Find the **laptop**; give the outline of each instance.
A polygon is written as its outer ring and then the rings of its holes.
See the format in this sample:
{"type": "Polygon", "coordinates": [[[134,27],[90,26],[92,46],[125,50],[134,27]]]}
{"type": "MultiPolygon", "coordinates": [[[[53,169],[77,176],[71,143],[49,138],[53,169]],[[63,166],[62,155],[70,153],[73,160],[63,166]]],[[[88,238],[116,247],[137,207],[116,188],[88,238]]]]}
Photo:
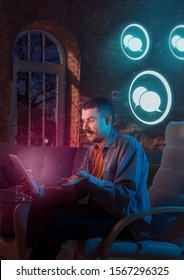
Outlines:
{"type": "Polygon", "coordinates": [[[13,154],[9,154],[9,156],[16,168],[20,175],[21,176],[25,177],[29,183],[32,187],[34,192],[37,194],[41,193],[39,191],[38,185],[34,180],[32,176],[30,174],[26,169],[22,162],[18,156],[13,154]]]}

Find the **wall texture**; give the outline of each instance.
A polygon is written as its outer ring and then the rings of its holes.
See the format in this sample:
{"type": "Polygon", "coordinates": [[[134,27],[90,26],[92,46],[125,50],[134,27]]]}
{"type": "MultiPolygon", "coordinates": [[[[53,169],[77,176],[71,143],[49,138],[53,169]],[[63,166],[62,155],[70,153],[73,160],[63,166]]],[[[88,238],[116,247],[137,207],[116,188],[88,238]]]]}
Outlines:
{"type": "Polygon", "coordinates": [[[184,24],[184,4],[182,0],[116,0],[112,1],[106,0],[85,0],[81,1],[73,0],[31,0],[0,0],[0,74],[0,141],[9,141],[10,118],[13,70],[12,59],[12,50],[15,39],[20,32],[28,28],[39,28],[45,30],[55,36],[64,47],[67,59],[67,94],[66,145],[85,145],[86,140],[79,126],[79,114],[80,104],[91,97],[100,96],[106,96],[112,98],[116,110],[115,127],[121,131],[136,136],[146,149],[162,149],[164,142],[164,133],[166,125],[172,120],[183,120],[184,116],[183,103],[183,96],[184,88],[183,77],[184,61],[177,60],[170,52],[168,46],[168,37],[173,27],[180,24],[184,24]],[[170,82],[173,98],[173,104],[169,114],[163,122],[155,126],[144,125],[133,116],[128,103],[128,89],[133,78],[140,72],[149,69],[158,71],[170,82]],[[123,53],[120,46],[120,37],[123,29],[127,24],[135,22],[141,24],[149,31],[151,42],[151,48],[146,57],[138,61],[129,60],[123,53]]]}

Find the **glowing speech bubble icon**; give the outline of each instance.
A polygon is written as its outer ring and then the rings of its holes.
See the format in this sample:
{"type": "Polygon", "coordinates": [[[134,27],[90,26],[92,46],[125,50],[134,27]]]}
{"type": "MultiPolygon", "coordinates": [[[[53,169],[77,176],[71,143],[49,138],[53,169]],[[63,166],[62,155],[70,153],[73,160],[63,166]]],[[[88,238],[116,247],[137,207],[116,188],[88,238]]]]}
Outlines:
{"type": "Polygon", "coordinates": [[[140,98],[143,93],[147,91],[148,90],[144,87],[139,87],[135,89],[132,95],[133,100],[135,104],[135,106],[141,105],[140,104],[140,98]]]}
{"type": "Polygon", "coordinates": [[[139,105],[144,111],[148,112],[152,112],[156,111],[161,112],[159,108],[161,101],[160,97],[157,93],[152,91],[148,91],[145,87],[139,87],[135,89],[132,95],[132,98],[135,104],[135,107],[139,105]]]}
{"type": "Polygon", "coordinates": [[[129,40],[129,42],[128,46],[130,50],[134,52],[141,51],[142,51],[141,47],[142,49],[142,41],[138,38],[134,38],[133,36],[133,38],[129,40]]]}
{"type": "Polygon", "coordinates": [[[151,91],[148,91],[143,94],[142,95],[140,99],[140,105],[143,110],[147,112],[155,112],[153,111],[161,112],[161,109],[160,111],[159,107],[161,103],[161,99],[159,95],[155,92],[151,91]]]}
{"type": "Polygon", "coordinates": [[[179,59],[184,60],[184,25],[177,25],[171,32],[169,38],[169,46],[172,53],[175,57],[179,59]]]}
{"type": "Polygon", "coordinates": [[[122,50],[127,57],[134,60],[138,60],[142,58],[147,54],[150,44],[150,42],[148,34],[146,30],[141,25],[137,24],[130,24],[124,29],[121,35],[121,39],[120,41],[122,50]]]}
{"type": "Polygon", "coordinates": [[[129,91],[129,104],[132,111],[135,117],[144,124],[153,125],[157,124],[164,120],[168,114],[170,110],[172,101],[172,96],[169,84],[163,76],[157,72],[149,70],[139,73],[133,80],[130,86],[129,91]]]}
{"type": "Polygon", "coordinates": [[[171,39],[171,43],[174,48],[176,48],[177,42],[181,37],[178,35],[177,35],[173,36],[173,38],[171,39]]]}
{"type": "Polygon", "coordinates": [[[129,34],[125,36],[123,40],[123,42],[126,48],[130,46],[127,45],[129,44],[129,40],[133,38],[133,36],[129,34]]]}
{"type": "Polygon", "coordinates": [[[181,52],[184,52],[184,38],[181,38],[177,40],[176,48],[181,52]]]}
{"type": "Polygon", "coordinates": [[[138,38],[133,37],[133,36],[129,34],[125,36],[123,40],[123,42],[126,48],[128,48],[132,51],[134,52],[141,51],[143,50],[141,50],[142,46],[142,41],[138,38]]]}

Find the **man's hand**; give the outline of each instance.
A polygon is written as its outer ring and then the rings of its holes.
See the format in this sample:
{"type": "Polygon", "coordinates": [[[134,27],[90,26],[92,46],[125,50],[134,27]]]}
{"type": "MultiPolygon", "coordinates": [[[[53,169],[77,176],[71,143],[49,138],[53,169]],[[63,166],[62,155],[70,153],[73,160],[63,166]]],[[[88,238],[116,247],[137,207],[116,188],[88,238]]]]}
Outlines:
{"type": "Polygon", "coordinates": [[[89,175],[90,177],[89,172],[88,174],[85,170],[81,170],[77,172],[77,175],[83,177],[87,182],[89,179],[89,175]]]}
{"type": "Polygon", "coordinates": [[[39,190],[39,194],[36,194],[31,186],[25,177],[21,177],[20,179],[22,187],[23,194],[24,193],[30,195],[33,197],[40,197],[44,196],[44,187],[43,187],[39,185],[37,185],[39,190]]]}
{"type": "Polygon", "coordinates": [[[86,183],[87,183],[87,182],[89,178],[89,174],[85,171],[82,170],[76,173],[77,174],[70,176],[72,177],[68,177],[65,181],[61,180],[61,186],[75,186],[80,185],[86,183]]]}

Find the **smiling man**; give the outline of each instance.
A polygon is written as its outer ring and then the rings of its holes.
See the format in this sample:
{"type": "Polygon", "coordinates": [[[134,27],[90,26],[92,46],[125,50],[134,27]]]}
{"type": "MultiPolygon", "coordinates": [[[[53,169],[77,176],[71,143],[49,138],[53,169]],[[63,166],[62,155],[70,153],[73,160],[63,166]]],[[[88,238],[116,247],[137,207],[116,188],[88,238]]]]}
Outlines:
{"type": "MultiPolygon", "coordinates": [[[[87,205],[76,201],[58,204],[47,212],[42,218],[34,241],[30,259],[55,259],[63,243],[70,239],[85,239],[95,237],[105,237],[111,229],[120,219],[126,215],[150,208],[146,183],[148,171],[148,163],[143,149],[140,144],[134,137],[118,133],[113,127],[114,111],[112,104],[108,99],[101,97],[87,101],[83,106],[82,113],[83,129],[90,143],[92,144],[86,154],[82,165],[75,176],[66,183],[60,181],[61,187],[57,188],[57,196],[62,196],[63,189],[74,187],[74,192],[79,194],[74,200],[87,196],[89,197],[87,205]]],[[[149,225],[150,221],[150,217],[146,217],[137,223],[130,226],[128,230],[123,233],[125,237],[139,239],[151,238],[149,225]]],[[[47,198],[47,192],[40,187],[40,195],[47,198]]],[[[28,222],[28,235],[31,235],[31,228],[28,222]]]]}

